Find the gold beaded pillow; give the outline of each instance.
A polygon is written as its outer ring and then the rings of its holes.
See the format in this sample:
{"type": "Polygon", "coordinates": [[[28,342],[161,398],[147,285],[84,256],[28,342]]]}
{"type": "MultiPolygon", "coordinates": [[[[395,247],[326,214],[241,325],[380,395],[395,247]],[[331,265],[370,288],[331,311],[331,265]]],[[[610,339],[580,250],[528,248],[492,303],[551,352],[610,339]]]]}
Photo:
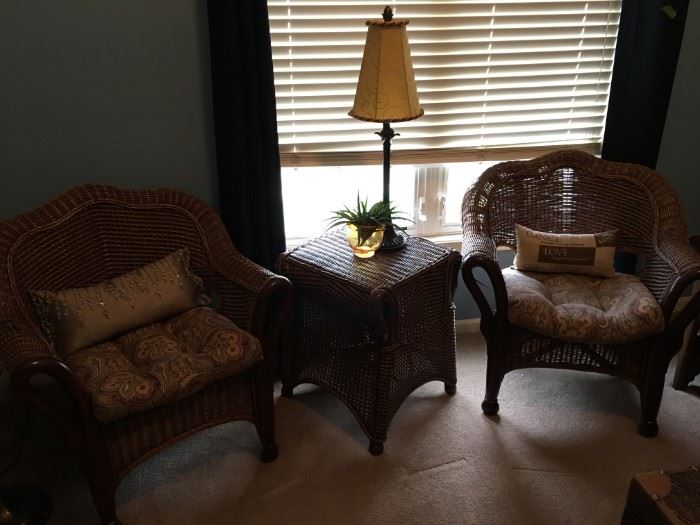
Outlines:
{"type": "Polygon", "coordinates": [[[42,290],[29,292],[37,315],[45,332],[53,339],[57,352],[64,357],[79,349],[99,343],[142,326],[162,320],[207,303],[202,280],[189,271],[189,249],[184,248],[145,266],[90,287],[64,289],[56,292],[42,290]]]}
{"type": "Polygon", "coordinates": [[[611,277],[615,272],[613,265],[614,260],[616,231],[588,234],[559,234],[540,232],[515,224],[517,252],[514,261],[514,267],[518,270],[554,273],[562,273],[581,274],[605,277],[611,277]]]}

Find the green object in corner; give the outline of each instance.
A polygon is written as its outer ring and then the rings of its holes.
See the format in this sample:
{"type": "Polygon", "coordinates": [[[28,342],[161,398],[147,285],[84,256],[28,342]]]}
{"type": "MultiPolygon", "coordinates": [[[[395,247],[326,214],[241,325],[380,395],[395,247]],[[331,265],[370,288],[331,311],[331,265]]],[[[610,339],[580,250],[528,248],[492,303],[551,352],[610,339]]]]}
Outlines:
{"type": "Polygon", "coordinates": [[[667,5],[662,6],[662,11],[671,19],[675,19],[677,16],[677,12],[675,8],[671,4],[667,4],[667,5]]]}

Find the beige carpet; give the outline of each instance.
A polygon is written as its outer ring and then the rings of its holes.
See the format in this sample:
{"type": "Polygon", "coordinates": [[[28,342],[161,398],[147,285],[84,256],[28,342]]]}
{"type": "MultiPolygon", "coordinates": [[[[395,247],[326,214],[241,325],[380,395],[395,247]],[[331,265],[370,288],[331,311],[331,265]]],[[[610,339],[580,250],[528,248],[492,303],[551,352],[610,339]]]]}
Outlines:
{"type": "MultiPolygon", "coordinates": [[[[457,396],[446,397],[441,383],[429,383],[410,396],[393,421],[383,456],[373,457],[367,451],[367,440],[347,409],[331,395],[310,386],[298,387],[295,399],[277,398],[276,405],[280,457],[274,464],[259,464],[257,436],[251,424],[241,423],[228,424],[197,434],[140,466],[122,482],[118,492],[118,515],[126,525],[185,524],[598,524],[619,523],[630,477],[635,473],[657,469],[673,469],[700,463],[700,388],[694,386],[687,394],[667,387],[661,409],[659,437],[649,440],[637,435],[638,397],[635,388],[622,381],[594,374],[544,370],[519,371],[507,375],[502,388],[500,418],[488,419],[480,411],[485,371],[485,352],[481,336],[464,336],[459,340],[457,396]]],[[[97,523],[86,483],[76,463],[48,424],[34,417],[19,465],[0,481],[27,480],[49,489],[56,507],[52,524],[97,523]]],[[[12,429],[0,429],[0,445],[5,444],[12,429]]]]}

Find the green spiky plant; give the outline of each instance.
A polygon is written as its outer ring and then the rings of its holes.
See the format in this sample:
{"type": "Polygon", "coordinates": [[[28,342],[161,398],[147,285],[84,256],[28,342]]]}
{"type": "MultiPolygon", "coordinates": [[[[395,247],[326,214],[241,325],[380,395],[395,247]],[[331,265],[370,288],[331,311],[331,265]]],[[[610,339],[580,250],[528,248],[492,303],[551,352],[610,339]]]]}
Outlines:
{"type": "MultiPolygon", "coordinates": [[[[395,228],[400,228],[393,223],[398,220],[414,222],[402,212],[398,211],[395,205],[380,201],[368,208],[367,199],[361,200],[358,191],[355,209],[346,206],[341,210],[332,211],[332,216],[327,220],[330,221],[328,229],[341,225],[353,224],[359,226],[394,225],[395,228]]],[[[373,232],[358,228],[358,243],[361,244],[370,237],[373,232]]]]}

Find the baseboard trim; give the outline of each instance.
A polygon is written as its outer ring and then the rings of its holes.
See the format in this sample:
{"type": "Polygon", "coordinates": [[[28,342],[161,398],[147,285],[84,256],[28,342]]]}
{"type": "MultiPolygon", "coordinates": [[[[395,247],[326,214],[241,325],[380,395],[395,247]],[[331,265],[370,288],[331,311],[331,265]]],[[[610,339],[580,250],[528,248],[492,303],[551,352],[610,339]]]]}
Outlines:
{"type": "Polygon", "coordinates": [[[480,318],[468,318],[464,319],[457,319],[455,322],[455,329],[457,334],[472,334],[480,332],[480,318]]]}

